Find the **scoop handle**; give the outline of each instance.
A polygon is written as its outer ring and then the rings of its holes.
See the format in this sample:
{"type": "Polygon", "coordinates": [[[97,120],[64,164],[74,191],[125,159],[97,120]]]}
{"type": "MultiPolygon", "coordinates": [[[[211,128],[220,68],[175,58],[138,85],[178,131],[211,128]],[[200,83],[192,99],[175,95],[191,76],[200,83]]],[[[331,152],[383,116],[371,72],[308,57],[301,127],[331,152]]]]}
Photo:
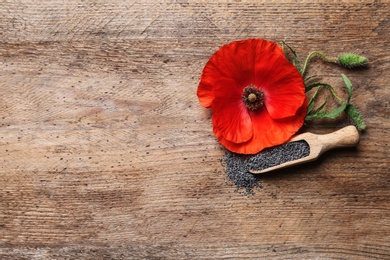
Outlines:
{"type": "Polygon", "coordinates": [[[360,136],[358,131],[355,126],[350,125],[343,128],[337,131],[327,134],[318,136],[319,141],[322,143],[322,148],[320,154],[331,149],[337,148],[348,147],[356,146],[359,142],[360,136]]]}

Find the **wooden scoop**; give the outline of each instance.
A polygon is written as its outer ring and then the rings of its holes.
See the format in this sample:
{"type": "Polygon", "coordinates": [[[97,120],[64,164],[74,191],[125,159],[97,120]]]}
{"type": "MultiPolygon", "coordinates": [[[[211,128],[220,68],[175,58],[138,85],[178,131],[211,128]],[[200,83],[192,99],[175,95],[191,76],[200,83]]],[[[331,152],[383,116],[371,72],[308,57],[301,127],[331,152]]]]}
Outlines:
{"type": "Polygon", "coordinates": [[[359,142],[359,134],[355,126],[350,125],[332,133],[323,135],[318,135],[311,133],[304,133],[296,136],[292,138],[289,142],[300,141],[306,141],[310,149],[309,155],[299,159],[282,163],[278,165],[267,168],[260,170],[250,170],[248,171],[254,174],[258,174],[267,172],[288,167],[298,165],[304,163],[310,162],[315,160],[326,151],[336,148],[356,146],[359,142]]]}

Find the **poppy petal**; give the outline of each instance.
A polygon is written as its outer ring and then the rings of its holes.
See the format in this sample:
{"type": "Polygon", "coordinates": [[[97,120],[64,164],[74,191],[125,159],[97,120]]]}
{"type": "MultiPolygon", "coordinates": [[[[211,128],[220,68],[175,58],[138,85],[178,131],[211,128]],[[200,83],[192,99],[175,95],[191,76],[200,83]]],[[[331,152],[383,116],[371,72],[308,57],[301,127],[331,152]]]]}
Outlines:
{"type": "Polygon", "coordinates": [[[235,82],[231,80],[222,80],[217,82],[215,89],[215,98],[212,105],[214,124],[217,128],[220,135],[231,142],[240,143],[248,141],[253,136],[253,129],[250,115],[241,97],[241,93],[237,87],[234,87],[235,82]],[[226,89],[231,89],[231,91],[227,93],[226,89]],[[231,86],[228,88],[225,86],[231,86]]]}
{"type": "Polygon", "coordinates": [[[255,64],[257,63],[258,57],[271,52],[276,56],[284,56],[283,50],[275,43],[261,39],[247,39],[249,40],[235,41],[222,47],[218,52],[209,59],[219,69],[221,76],[235,80],[239,86],[243,88],[255,81],[255,64]]]}
{"type": "Polygon", "coordinates": [[[256,80],[264,92],[264,102],[270,116],[274,119],[281,119],[295,115],[297,111],[302,105],[306,97],[305,92],[305,87],[301,76],[298,71],[284,56],[274,55],[271,53],[263,56],[264,61],[260,61],[256,63],[256,80]]]}
{"type": "Polygon", "coordinates": [[[213,91],[216,81],[225,78],[235,80],[238,86],[242,88],[254,82],[255,80],[255,71],[254,69],[257,57],[265,53],[273,52],[275,56],[284,55],[283,50],[275,43],[261,39],[247,39],[249,40],[235,41],[223,46],[211,56],[209,60],[206,64],[202,72],[200,82],[198,86],[197,94],[200,102],[205,108],[210,108],[215,97],[213,91]]]}
{"type": "Polygon", "coordinates": [[[296,116],[279,120],[274,120],[266,113],[261,113],[251,117],[254,128],[254,130],[252,138],[246,142],[242,143],[235,143],[225,139],[217,129],[213,129],[215,134],[222,145],[229,150],[236,153],[245,154],[255,154],[266,148],[285,143],[302,127],[306,113],[306,105],[304,104],[298,111],[296,116]]]}
{"type": "Polygon", "coordinates": [[[203,81],[202,80],[198,87],[197,91],[197,95],[200,102],[202,106],[206,108],[210,108],[214,99],[214,93],[211,85],[208,84],[203,81]]]}

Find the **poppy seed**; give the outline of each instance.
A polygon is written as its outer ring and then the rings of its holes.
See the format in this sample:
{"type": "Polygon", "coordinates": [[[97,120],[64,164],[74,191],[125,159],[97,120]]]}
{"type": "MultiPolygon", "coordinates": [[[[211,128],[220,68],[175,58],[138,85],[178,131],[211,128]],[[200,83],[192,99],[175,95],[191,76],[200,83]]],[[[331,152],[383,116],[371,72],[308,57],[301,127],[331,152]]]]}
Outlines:
{"type": "Polygon", "coordinates": [[[288,143],[270,148],[265,149],[261,152],[253,155],[244,155],[235,153],[228,151],[225,154],[223,158],[227,176],[233,183],[236,187],[236,191],[243,189],[245,194],[253,194],[253,187],[259,187],[259,179],[260,175],[256,175],[249,172],[249,170],[261,170],[287,162],[299,159],[308,156],[310,152],[310,146],[303,140],[288,143]]]}

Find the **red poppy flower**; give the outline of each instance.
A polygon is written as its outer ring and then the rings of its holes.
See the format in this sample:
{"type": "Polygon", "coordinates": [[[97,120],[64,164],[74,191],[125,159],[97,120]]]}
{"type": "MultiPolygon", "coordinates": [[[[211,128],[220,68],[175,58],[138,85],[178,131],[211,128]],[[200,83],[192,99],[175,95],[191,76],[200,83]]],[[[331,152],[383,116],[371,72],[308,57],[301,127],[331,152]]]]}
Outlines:
{"type": "Polygon", "coordinates": [[[223,46],[215,53],[211,57],[204,68],[198,88],[197,93],[200,102],[204,107],[212,109],[213,130],[221,144],[231,151],[244,154],[254,154],[265,148],[281,144],[289,140],[299,129],[303,124],[306,113],[307,103],[304,84],[301,75],[293,65],[285,58],[283,50],[275,43],[260,39],[250,39],[241,41],[236,41],[223,46]]]}

